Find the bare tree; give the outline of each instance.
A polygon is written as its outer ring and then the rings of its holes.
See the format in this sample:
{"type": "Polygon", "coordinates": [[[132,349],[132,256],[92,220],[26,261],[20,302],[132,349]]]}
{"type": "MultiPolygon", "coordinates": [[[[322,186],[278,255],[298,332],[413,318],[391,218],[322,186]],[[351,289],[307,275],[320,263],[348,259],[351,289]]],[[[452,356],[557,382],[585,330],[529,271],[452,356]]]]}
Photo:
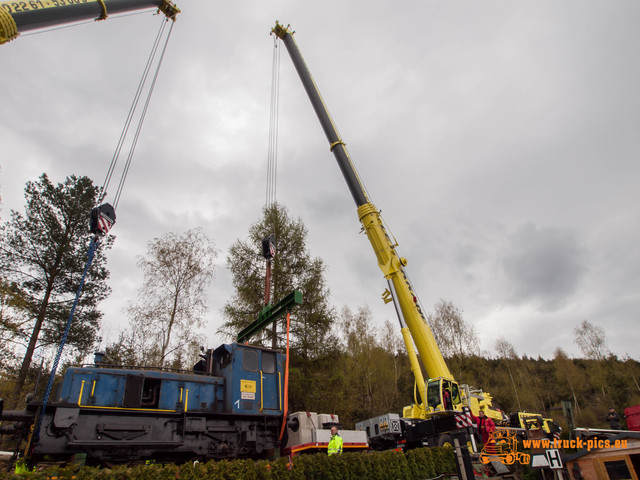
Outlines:
{"type": "Polygon", "coordinates": [[[604,361],[611,353],[607,346],[604,328],[596,326],[584,319],[574,330],[575,337],[574,341],[579,347],[587,359],[594,360],[593,368],[601,386],[602,394],[605,395],[608,387],[607,383],[606,374],[604,370],[604,361]]]}
{"type": "Polygon", "coordinates": [[[452,302],[441,299],[435,306],[435,312],[427,315],[428,322],[434,335],[437,344],[444,357],[454,361],[449,363],[458,365],[458,376],[461,376],[464,359],[472,355],[479,353],[479,341],[478,336],[473,326],[465,321],[462,315],[463,311],[457,308],[452,302]]]}
{"type": "Polygon", "coordinates": [[[202,326],[204,313],[206,312],[205,293],[214,273],[214,262],[217,252],[213,244],[200,229],[192,229],[181,235],[174,233],[168,233],[161,237],[148,242],[147,257],[139,257],[138,264],[144,274],[144,283],[139,291],[137,300],[128,306],[127,311],[132,323],[132,331],[144,350],[143,362],[147,364],[152,362],[163,367],[169,357],[180,357],[177,351],[187,345],[192,344],[198,339],[198,329],[202,326]]]}
{"type": "Polygon", "coordinates": [[[521,410],[521,406],[519,397],[516,385],[514,380],[512,371],[511,364],[514,360],[518,360],[518,356],[514,346],[503,337],[500,337],[496,340],[495,347],[498,354],[498,358],[502,358],[506,360],[509,375],[516,399],[518,410],[521,410]]]}
{"type": "Polygon", "coordinates": [[[604,328],[596,326],[584,319],[577,328],[574,329],[575,337],[575,342],[579,347],[586,358],[594,360],[604,360],[611,354],[607,346],[606,338],[604,328]]]}
{"type": "Polygon", "coordinates": [[[405,352],[406,350],[403,339],[398,332],[397,326],[388,320],[386,320],[382,332],[381,343],[387,351],[388,351],[392,354],[393,364],[393,391],[389,392],[390,389],[383,389],[383,393],[385,396],[391,393],[391,400],[389,403],[395,402],[399,397],[400,358],[400,354],[405,352]]]}

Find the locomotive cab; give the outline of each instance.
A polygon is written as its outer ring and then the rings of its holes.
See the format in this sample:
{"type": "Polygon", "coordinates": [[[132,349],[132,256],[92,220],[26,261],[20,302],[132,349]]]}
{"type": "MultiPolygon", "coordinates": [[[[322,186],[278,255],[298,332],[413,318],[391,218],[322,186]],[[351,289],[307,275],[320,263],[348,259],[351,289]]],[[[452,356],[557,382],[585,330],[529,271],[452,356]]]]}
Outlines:
{"type": "Polygon", "coordinates": [[[250,345],[233,344],[221,346],[213,352],[213,370],[215,374],[226,379],[225,401],[224,402],[226,411],[242,414],[282,415],[283,409],[283,397],[284,355],[269,349],[250,345]]]}

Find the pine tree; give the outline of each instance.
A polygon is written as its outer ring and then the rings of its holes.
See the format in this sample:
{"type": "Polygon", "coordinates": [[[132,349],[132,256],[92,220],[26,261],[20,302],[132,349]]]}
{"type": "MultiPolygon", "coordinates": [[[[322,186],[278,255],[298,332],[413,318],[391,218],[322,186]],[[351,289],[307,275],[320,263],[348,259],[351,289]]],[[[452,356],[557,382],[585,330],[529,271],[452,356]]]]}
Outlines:
{"type": "MultiPolygon", "coordinates": [[[[15,211],[11,211],[11,218],[2,228],[0,235],[0,264],[4,282],[11,284],[17,294],[24,298],[28,308],[23,312],[24,318],[15,336],[23,338],[27,346],[17,378],[14,401],[18,398],[25,383],[35,348],[58,344],[69,315],[85,265],[90,238],[88,228],[90,213],[96,202],[100,191],[88,177],[68,176],[64,182],[54,185],[45,173],[35,182],[28,182],[25,189],[26,206],[24,215],[15,211]]],[[[98,242],[93,262],[86,279],[67,341],[67,348],[86,354],[96,342],[101,314],[97,308],[98,303],[109,295],[110,290],[105,283],[109,273],[106,267],[104,251],[111,246],[113,236],[98,242]]]]}
{"type": "MultiPolygon", "coordinates": [[[[331,329],[335,316],[334,310],[329,301],[329,291],[324,276],[325,265],[321,259],[311,257],[306,244],[307,231],[301,219],[292,219],[284,206],[275,203],[263,210],[262,218],[251,226],[246,240],[238,240],[231,246],[227,258],[227,263],[232,275],[235,294],[225,305],[223,312],[225,322],[218,332],[234,340],[239,331],[255,320],[264,307],[265,273],[265,260],[261,255],[263,238],[271,234],[275,234],[277,254],[272,261],[272,278],[271,293],[272,303],[276,303],[295,289],[302,290],[303,304],[291,315],[291,348],[295,356],[304,359],[313,359],[326,354],[332,347],[331,329]]],[[[250,341],[269,345],[273,348],[285,346],[285,322],[281,319],[250,341]]]]}
{"type": "Polygon", "coordinates": [[[568,391],[563,395],[563,398],[571,399],[573,403],[573,407],[576,413],[580,415],[580,404],[577,393],[578,387],[585,384],[586,380],[583,371],[577,367],[574,363],[559,346],[554,352],[554,362],[556,379],[559,385],[568,391]]]}

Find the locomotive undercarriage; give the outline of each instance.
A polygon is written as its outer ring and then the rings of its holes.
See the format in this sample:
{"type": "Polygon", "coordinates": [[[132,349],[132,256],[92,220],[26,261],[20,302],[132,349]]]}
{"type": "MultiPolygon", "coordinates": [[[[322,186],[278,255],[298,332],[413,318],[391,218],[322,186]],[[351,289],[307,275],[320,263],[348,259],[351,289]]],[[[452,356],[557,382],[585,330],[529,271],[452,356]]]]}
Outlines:
{"type": "Polygon", "coordinates": [[[209,459],[221,459],[245,457],[257,458],[269,456],[277,446],[281,418],[249,415],[168,413],[162,412],[97,411],[70,407],[58,407],[54,412],[45,415],[39,441],[32,452],[35,461],[45,456],[49,459],[68,460],[71,454],[87,453],[87,463],[95,464],[106,463],[127,463],[152,459],[164,461],[183,461],[196,458],[209,459]]]}

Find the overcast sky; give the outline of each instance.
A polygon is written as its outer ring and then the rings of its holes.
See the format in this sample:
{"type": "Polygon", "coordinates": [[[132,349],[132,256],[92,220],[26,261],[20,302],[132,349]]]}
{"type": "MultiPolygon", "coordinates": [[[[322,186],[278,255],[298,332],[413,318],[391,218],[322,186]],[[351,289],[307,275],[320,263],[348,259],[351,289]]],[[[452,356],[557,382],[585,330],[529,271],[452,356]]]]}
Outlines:
{"type": "MultiPolygon", "coordinates": [[[[231,278],[225,267],[226,249],[259,218],[265,199],[273,38],[268,34],[276,19],[290,25],[372,199],[399,242],[399,253],[409,260],[408,270],[425,309],[430,312],[439,299],[451,300],[478,331],[483,351],[493,356],[496,337],[503,336],[523,355],[550,357],[558,346],[577,357],[572,331],[583,319],[604,328],[611,351],[640,359],[637,329],[640,306],[639,194],[640,112],[640,3],[634,0],[492,1],[257,1],[229,2],[182,0],[174,30],[119,207],[115,247],[108,255],[113,293],[104,306],[104,336],[112,339],[127,323],[121,311],[143,281],[134,263],[146,250],[146,242],[167,232],[201,227],[221,251],[216,277],[210,288],[208,328],[211,347],[221,342],[214,334],[221,322],[220,309],[232,294],[231,278]]],[[[11,209],[24,211],[24,184],[45,172],[57,183],[70,174],[87,175],[102,184],[161,18],[148,13],[24,37],[1,47],[0,183],[3,221],[11,209]]],[[[325,261],[334,306],[370,306],[377,324],[396,319],[392,305],[379,299],[386,285],[358,221],[355,206],[284,47],[281,68],[277,199],[308,226],[310,252],[325,261]]]]}

